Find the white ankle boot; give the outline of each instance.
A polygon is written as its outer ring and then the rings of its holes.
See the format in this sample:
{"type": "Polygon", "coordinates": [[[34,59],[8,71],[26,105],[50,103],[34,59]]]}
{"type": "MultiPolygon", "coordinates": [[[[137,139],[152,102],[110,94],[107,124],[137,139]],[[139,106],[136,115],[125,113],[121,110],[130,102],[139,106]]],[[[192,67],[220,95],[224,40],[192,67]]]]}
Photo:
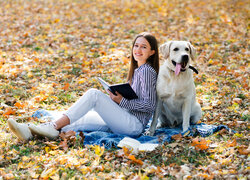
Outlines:
{"type": "Polygon", "coordinates": [[[19,139],[27,141],[28,140],[32,138],[33,137],[29,128],[29,125],[27,124],[22,123],[18,123],[14,120],[13,119],[9,119],[7,122],[10,129],[19,139]]]}
{"type": "Polygon", "coordinates": [[[29,128],[33,135],[34,134],[44,137],[47,137],[51,139],[58,137],[59,133],[60,132],[56,130],[53,124],[54,123],[49,122],[51,123],[46,123],[38,125],[31,124],[30,123],[29,128]]]}

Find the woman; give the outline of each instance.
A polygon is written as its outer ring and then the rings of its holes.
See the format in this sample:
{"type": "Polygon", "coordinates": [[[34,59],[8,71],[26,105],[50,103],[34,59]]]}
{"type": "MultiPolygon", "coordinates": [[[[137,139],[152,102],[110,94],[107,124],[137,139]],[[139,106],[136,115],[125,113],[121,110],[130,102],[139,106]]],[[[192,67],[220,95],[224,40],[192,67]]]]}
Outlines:
{"type": "Polygon", "coordinates": [[[158,47],[156,38],[149,33],[145,32],[136,36],[135,40],[133,42],[130,69],[128,75],[128,80],[139,99],[128,100],[123,97],[117,91],[115,95],[108,91],[109,96],[96,89],[90,89],[57,120],[55,122],[51,122],[38,125],[18,123],[13,120],[8,120],[8,124],[12,132],[21,140],[28,140],[32,138],[34,134],[45,137],[54,138],[59,135],[59,130],[64,127],[77,121],[83,117],[83,122],[80,126],[86,131],[104,130],[106,131],[111,130],[113,133],[131,136],[137,136],[142,133],[153,113],[156,105],[156,82],[159,69],[159,62],[158,47]]]}

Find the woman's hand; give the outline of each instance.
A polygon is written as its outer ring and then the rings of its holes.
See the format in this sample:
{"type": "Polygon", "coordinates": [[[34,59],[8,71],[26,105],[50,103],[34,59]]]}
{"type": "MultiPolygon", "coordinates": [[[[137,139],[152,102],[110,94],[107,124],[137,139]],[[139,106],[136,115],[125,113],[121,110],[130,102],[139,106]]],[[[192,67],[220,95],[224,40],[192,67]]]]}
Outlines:
{"type": "Polygon", "coordinates": [[[120,104],[121,101],[123,97],[121,94],[116,91],[115,93],[117,94],[115,95],[111,92],[108,90],[109,95],[112,100],[118,104],[120,104]]]}

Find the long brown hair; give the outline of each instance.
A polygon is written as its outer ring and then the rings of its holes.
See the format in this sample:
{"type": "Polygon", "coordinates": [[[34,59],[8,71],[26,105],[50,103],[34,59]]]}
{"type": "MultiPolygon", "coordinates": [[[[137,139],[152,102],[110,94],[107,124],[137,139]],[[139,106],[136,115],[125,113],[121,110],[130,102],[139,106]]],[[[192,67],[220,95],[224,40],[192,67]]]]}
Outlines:
{"type": "Polygon", "coordinates": [[[148,42],[150,44],[151,50],[153,50],[156,52],[148,58],[146,63],[153,67],[157,74],[158,74],[159,70],[159,61],[158,44],[156,38],[151,34],[147,32],[143,32],[136,36],[133,42],[132,46],[132,50],[130,59],[131,59],[130,63],[130,67],[127,79],[130,83],[132,83],[132,79],[134,72],[135,69],[138,68],[138,64],[136,60],[134,59],[133,52],[133,48],[136,41],[138,37],[144,37],[148,42]]]}

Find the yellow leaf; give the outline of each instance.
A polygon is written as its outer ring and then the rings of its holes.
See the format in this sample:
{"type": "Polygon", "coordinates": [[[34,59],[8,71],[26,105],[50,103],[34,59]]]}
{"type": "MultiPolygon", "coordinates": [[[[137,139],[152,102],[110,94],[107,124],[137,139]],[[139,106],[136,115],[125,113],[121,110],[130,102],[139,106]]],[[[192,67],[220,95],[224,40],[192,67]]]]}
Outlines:
{"type": "Polygon", "coordinates": [[[95,149],[95,154],[99,156],[102,156],[104,152],[104,147],[101,147],[97,145],[93,148],[95,149]]]}
{"type": "Polygon", "coordinates": [[[56,23],[60,22],[60,19],[56,19],[55,18],[54,23],[56,23]]]}
{"type": "Polygon", "coordinates": [[[52,180],[59,180],[60,178],[61,177],[57,174],[54,175],[50,177],[52,180]]]}
{"type": "Polygon", "coordinates": [[[57,155],[58,153],[58,151],[49,151],[49,154],[53,155],[57,155]]]}
{"type": "Polygon", "coordinates": [[[48,169],[45,169],[41,174],[41,178],[48,178],[56,173],[56,170],[52,168],[48,169]]]}
{"type": "Polygon", "coordinates": [[[217,150],[218,153],[222,153],[225,149],[224,147],[220,146],[217,150]]]}
{"type": "Polygon", "coordinates": [[[114,42],[110,43],[115,47],[118,45],[114,42]]]}
{"type": "Polygon", "coordinates": [[[46,146],[45,149],[46,152],[48,153],[50,151],[50,147],[46,146]]]}
{"type": "Polygon", "coordinates": [[[78,84],[82,84],[86,82],[86,80],[84,79],[80,79],[78,82],[78,84]]]}
{"type": "Polygon", "coordinates": [[[37,179],[39,176],[40,175],[35,173],[37,172],[31,170],[29,171],[28,171],[31,177],[32,178],[37,179]]]}
{"type": "Polygon", "coordinates": [[[22,159],[22,161],[26,161],[30,160],[30,158],[26,156],[23,156],[22,159]]]}
{"type": "Polygon", "coordinates": [[[235,132],[234,137],[243,137],[243,134],[236,133],[235,132]]]}
{"type": "Polygon", "coordinates": [[[206,106],[201,108],[203,109],[201,110],[210,110],[214,108],[211,106],[206,106]]]}

